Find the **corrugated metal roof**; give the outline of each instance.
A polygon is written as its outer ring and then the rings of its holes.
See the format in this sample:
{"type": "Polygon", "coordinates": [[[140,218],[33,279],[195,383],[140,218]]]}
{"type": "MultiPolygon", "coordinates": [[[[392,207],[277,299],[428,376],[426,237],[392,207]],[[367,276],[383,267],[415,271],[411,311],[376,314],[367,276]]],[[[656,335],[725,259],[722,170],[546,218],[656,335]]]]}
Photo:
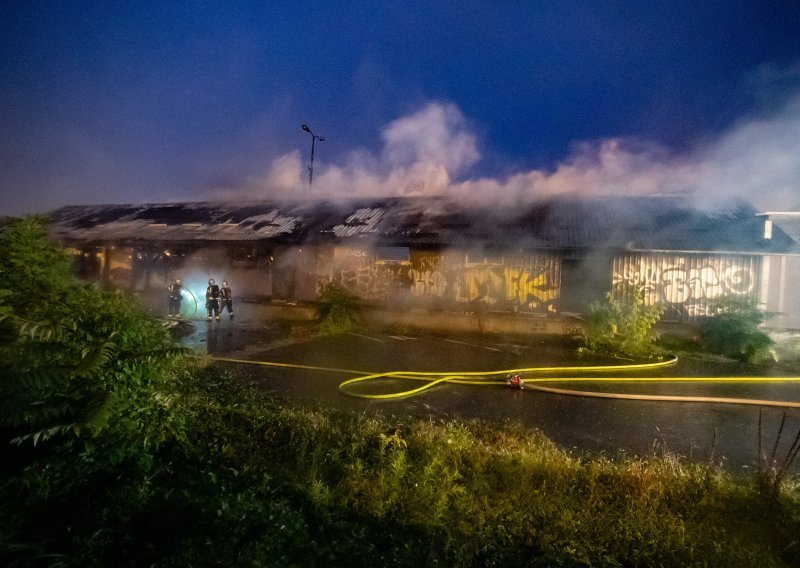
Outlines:
{"type": "Polygon", "coordinates": [[[714,210],[695,208],[688,200],[666,197],[554,199],[510,207],[483,208],[473,207],[444,198],[402,198],[324,202],[270,202],[235,205],[228,203],[185,203],[138,205],[75,206],[57,209],[51,215],[53,236],[66,241],[87,243],[186,242],[244,242],[263,241],[281,243],[323,242],[366,242],[377,245],[428,246],[478,246],[488,248],[553,249],[597,249],[712,251],[769,253],[798,252],[797,243],[775,224],[771,239],[764,238],[764,219],[748,204],[738,201],[714,210]]]}

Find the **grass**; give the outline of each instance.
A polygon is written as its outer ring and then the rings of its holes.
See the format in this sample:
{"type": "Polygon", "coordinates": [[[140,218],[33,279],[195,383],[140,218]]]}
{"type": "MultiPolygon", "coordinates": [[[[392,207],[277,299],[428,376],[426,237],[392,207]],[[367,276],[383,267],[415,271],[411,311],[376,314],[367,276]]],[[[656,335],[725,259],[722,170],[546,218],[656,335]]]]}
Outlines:
{"type": "MultiPolygon", "coordinates": [[[[422,554],[426,564],[459,565],[671,565],[766,566],[792,565],[799,548],[800,498],[795,480],[788,480],[768,499],[753,481],[733,478],[712,466],[688,463],[670,454],[618,460],[605,458],[577,459],[558,449],[541,434],[518,426],[502,427],[454,421],[441,422],[367,417],[299,406],[287,406],[243,392],[245,404],[215,406],[202,422],[210,429],[198,432],[201,440],[213,439],[220,420],[249,437],[217,448],[227,468],[273,476],[324,517],[343,515],[351,523],[393,527],[392,550],[425,544],[413,554],[422,554]]],[[[366,558],[383,552],[364,550],[359,555],[366,558]]]]}
{"type": "Polygon", "coordinates": [[[471,422],[372,417],[283,402],[251,390],[213,367],[205,367],[184,384],[181,402],[191,433],[187,441],[163,444],[145,475],[124,466],[97,472],[48,495],[34,494],[19,479],[2,487],[5,516],[0,522],[0,559],[7,565],[236,566],[796,566],[800,528],[800,492],[795,478],[786,478],[773,493],[763,493],[755,480],[736,478],[712,466],[689,463],[670,454],[638,458],[576,458],[562,451],[540,433],[516,425],[500,426],[471,422]]]}

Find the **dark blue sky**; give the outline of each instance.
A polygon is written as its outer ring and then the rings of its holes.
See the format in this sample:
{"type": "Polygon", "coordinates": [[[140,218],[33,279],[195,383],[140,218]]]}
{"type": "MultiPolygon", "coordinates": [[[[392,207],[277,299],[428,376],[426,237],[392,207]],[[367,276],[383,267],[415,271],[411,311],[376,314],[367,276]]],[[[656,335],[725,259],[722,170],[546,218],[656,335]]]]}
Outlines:
{"type": "Polygon", "coordinates": [[[4,205],[0,212],[16,214],[72,203],[132,202],[206,198],[216,190],[252,186],[276,158],[293,153],[305,169],[311,140],[299,127],[304,121],[327,140],[317,147],[317,171],[357,161],[381,162],[388,125],[433,103],[457,110],[457,131],[470,133],[480,157],[448,170],[452,181],[505,176],[532,169],[552,172],[580,143],[622,138],[655,145],[668,153],[682,154],[785,102],[800,83],[800,2],[736,0],[706,2],[442,1],[344,2],[307,0],[303,2],[113,2],[36,2],[8,0],[0,7],[0,185],[4,205]]]}

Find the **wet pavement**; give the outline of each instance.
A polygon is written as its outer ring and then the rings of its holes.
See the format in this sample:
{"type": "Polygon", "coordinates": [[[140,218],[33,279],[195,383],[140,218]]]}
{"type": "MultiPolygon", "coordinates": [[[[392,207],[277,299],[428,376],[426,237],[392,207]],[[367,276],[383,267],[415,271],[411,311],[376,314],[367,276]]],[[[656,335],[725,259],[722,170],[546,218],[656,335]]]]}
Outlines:
{"type": "MultiPolygon", "coordinates": [[[[388,415],[409,415],[433,419],[461,418],[497,422],[518,422],[541,431],[559,445],[577,455],[602,453],[638,455],[671,451],[698,461],[711,460],[733,471],[752,471],[757,465],[759,441],[759,407],[724,404],[593,399],[495,387],[443,384],[418,395],[401,399],[365,400],[340,394],[337,385],[354,374],[231,364],[224,365],[270,394],[289,399],[309,401],[350,411],[388,415]]],[[[370,372],[398,370],[431,371],[482,371],[558,365],[619,363],[577,358],[573,346],[560,341],[479,336],[406,335],[389,331],[367,331],[332,337],[312,338],[306,325],[248,320],[208,322],[202,320],[181,324],[181,342],[199,352],[225,357],[298,364],[370,372]]],[[[552,386],[582,390],[665,395],[732,397],[800,401],[800,383],[650,383],[565,384],[552,386]]],[[[725,361],[694,360],[686,358],[673,367],[640,376],[726,376],[764,374],[765,370],[725,361]]],[[[762,451],[771,454],[785,410],[766,407],[761,412],[762,451]]],[[[782,459],[800,429],[800,410],[788,409],[775,457],[782,459]]],[[[406,381],[394,379],[358,387],[361,392],[379,393],[403,391],[412,386],[406,381]]],[[[800,375],[797,365],[775,365],[766,369],[776,376],[800,375]]]]}

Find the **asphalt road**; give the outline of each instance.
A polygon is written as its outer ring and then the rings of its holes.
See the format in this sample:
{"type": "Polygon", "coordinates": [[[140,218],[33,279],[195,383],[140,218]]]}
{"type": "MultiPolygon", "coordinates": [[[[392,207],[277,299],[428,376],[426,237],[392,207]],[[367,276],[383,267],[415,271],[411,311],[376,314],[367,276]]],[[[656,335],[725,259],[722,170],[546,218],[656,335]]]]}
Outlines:
{"type": "MultiPolygon", "coordinates": [[[[733,471],[751,471],[758,463],[759,412],[761,412],[761,447],[771,454],[785,410],[724,404],[639,401],[581,398],[496,387],[443,384],[414,397],[387,400],[363,400],[340,394],[338,385],[353,374],[230,364],[224,366],[276,397],[314,402],[350,411],[390,415],[411,415],[432,419],[475,419],[493,422],[518,422],[541,431],[565,449],[578,455],[603,453],[645,455],[669,450],[694,460],[711,460],[733,471]]],[[[373,372],[397,370],[434,371],[477,371],[576,363],[574,346],[557,341],[477,336],[406,335],[384,331],[354,333],[333,337],[313,338],[288,324],[222,320],[218,322],[196,321],[181,338],[184,345],[217,356],[373,372]]],[[[732,397],[800,401],[800,383],[661,383],[560,385],[567,388],[666,395],[732,397]]],[[[659,374],[663,376],[723,376],[757,374],[800,375],[792,364],[756,370],[731,361],[686,359],[659,374]]],[[[787,410],[776,456],[781,459],[800,430],[800,410],[787,410]]],[[[364,392],[395,392],[409,388],[407,383],[394,379],[359,387],[364,392]]]]}

